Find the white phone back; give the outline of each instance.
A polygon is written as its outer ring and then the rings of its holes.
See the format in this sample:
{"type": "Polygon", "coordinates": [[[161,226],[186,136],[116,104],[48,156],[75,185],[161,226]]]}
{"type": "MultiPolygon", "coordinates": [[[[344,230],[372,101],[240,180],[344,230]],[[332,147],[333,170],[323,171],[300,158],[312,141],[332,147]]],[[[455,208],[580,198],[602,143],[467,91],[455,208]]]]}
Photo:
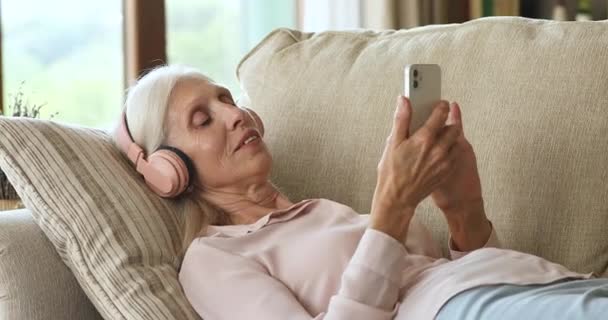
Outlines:
{"type": "Polygon", "coordinates": [[[407,64],[404,70],[404,95],[410,99],[413,112],[410,128],[410,136],[424,124],[432,112],[433,108],[441,99],[441,70],[438,64],[407,64]],[[417,88],[414,88],[414,81],[417,81],[418,85],[417,88]],[[417,70],[417,77],[414,77],[414,70],[417,70]]]}

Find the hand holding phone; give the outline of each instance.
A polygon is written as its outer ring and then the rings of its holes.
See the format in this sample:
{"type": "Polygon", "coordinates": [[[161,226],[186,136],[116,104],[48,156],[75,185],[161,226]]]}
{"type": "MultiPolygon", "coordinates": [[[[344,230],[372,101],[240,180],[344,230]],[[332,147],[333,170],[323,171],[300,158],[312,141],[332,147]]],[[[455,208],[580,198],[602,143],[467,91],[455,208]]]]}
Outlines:
{"type": "Polygon", "coordinates": [[[398,99],[393,121],[393,126],[378,166],[378,178],[370,214],[370,227],[401,241],[407,237],[409,223],[414,215],[416,207],[445,181],[455,169],[459,149],[454,147],[461,131],[459,126],[445,126],[449,116],[447,104],[437,108],[441,95],[441,79],[439,65],[406,65],[405,72],[405,96],[409,98],[409,103],[402,95],[398,99]],[[408,139],[423,126],[428,134],[418,134],[416,139],[408,139]]]}
{"type": "Polygon", "coordinates": [[[410,101],[413,113],[410,128],[410,136],[422,126],[432,113],[433,108],[441,99],[441,70],[439,65],[435,64],[407,64],[404,70],[404,94],[410,101]]]}

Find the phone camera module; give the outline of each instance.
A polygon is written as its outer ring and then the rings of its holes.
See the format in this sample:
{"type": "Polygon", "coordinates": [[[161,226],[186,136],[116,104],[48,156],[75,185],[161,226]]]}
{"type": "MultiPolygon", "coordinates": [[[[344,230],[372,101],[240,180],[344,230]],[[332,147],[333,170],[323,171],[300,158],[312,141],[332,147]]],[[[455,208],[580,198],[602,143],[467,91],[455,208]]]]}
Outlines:
{"type": "Polygon", "coordinates": [[[413,87],[416,88],[418,87],[418,81],[415,80],[413,83],[413,87]]]}
{"type": "Polygon", "coordinates": [[[416,69],[414,69],[413,73],[414,77],[417,77],[418,75],[418,70],[416,69]]]}

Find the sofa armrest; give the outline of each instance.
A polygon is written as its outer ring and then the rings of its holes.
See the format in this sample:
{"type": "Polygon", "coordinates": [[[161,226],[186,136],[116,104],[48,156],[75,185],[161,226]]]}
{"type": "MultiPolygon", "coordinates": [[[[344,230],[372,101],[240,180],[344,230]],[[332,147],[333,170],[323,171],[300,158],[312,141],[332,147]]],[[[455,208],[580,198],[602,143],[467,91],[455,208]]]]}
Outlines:
{"type": "Polygon", "coordinates": [[[63,262],[40,228],[35,224],[28,209],[0,211],[0,319],[102,319],[82,290],[70,270],[63,262]]]}

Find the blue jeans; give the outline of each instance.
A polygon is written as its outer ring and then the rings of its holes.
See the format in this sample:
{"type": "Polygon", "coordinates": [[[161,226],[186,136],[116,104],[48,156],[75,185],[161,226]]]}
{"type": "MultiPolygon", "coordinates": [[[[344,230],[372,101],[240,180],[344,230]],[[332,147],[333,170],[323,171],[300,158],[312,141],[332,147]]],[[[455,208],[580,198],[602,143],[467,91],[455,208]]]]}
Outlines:
{"type": "Polygon", "coordinates": [[[608,279],[604,278],[599,279],[577,280],[568,279],[544,285],[491,285],[474,288],[464,291],[453,297],[444,305],[436,316],[435,320],[472,319],[482,319],[495,320],[504,319],[525,320],[529,319],[540,320],[583,320],[608,319],[608,279]]]}

